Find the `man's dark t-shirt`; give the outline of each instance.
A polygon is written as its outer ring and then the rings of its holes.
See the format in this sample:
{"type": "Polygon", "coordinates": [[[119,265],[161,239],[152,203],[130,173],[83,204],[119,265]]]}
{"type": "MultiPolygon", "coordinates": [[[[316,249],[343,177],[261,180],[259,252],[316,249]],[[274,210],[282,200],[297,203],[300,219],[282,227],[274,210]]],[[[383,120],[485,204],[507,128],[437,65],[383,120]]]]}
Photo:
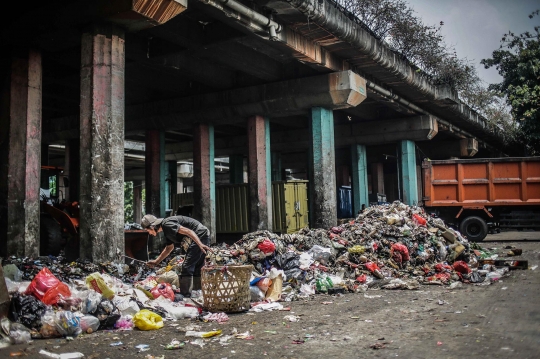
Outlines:
{"type": "Polygon", "coordinates": [[[176,244],[181,243],[184,236],[178,233],[178,229],[181,227],[187,228],[193,231],[201,240],[204,244],[208,244],[209,238],[209,230],[203,225],[198,221],[192,218],[183,216],[172,216],[164,219],[161,225],[163,229],[163,233],[166,239],[167,245],[172,244],[176,244]]]}

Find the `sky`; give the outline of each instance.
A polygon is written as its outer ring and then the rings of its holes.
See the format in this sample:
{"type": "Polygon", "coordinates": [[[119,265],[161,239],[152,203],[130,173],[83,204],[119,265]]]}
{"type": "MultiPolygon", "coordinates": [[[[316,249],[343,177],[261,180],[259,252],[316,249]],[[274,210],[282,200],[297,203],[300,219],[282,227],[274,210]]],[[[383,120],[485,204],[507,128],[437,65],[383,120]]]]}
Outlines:
{"type": "Polygon", "coordinates": [[[498,83],[502,80],[497,71],[493,68],[487,70],[480,64],[480,60],[491,57],[492,52],[499,48],[502,36],[509,31],[518,34],[527,31],[532,31],[535,25],[540,25],[540,15],[529,20],[528,15],[535,10],[540,9],[540,0],[406,0],[426,25],[437,25],[443,20],[442,31],[446,44],[455,47],[458,57],[470,59],[476,65],[480,78],[487,83],[498,83]]]}

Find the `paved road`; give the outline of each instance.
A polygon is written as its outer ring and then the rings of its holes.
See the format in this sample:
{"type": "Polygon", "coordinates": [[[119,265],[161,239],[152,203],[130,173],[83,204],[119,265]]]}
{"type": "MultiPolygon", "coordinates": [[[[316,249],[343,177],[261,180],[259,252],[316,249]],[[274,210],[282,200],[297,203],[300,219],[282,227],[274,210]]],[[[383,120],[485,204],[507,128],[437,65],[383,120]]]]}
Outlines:
{"type": "Polygon", "coordinates": [[[501,233],[493,234],[489,234],[484,240],[484,242],[495,241],[512,241],[531,240],[540,241],[540,231],[502,231],[501,233]]]}

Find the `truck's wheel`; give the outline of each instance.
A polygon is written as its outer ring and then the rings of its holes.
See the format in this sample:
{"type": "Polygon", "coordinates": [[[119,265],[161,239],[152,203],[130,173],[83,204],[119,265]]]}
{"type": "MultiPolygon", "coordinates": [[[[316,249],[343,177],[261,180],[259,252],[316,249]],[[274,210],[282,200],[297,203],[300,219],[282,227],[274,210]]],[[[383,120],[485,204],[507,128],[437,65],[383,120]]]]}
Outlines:
{"type": "Polygon", "coordinates": [[[460,231],[462,235],[466,236],[469,241],[474,242],[478,242],[483,240],[486,236],[488,232],[488,227],[486,222],[481,218],[477,216],[469,216],[462,221],[460,225],[460,231]]]}
{"type": "Polygon", "coordinates": [[[65,243],[62,234],[60,226],[53,218],[42,216],[40,219],[40,254],[45,256],[48,255],[58,256],[65,243]]]}

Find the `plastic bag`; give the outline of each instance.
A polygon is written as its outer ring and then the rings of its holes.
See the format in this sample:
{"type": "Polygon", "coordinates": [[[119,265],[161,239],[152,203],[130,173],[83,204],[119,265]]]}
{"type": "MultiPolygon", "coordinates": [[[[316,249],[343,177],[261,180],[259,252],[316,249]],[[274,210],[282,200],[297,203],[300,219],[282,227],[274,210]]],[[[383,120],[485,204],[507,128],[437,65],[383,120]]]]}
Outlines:
{"type": "Polygon", "coordinates": [[[402,260],[397,260],[397,262],[401,263],[401,261],[409,261],[410,257],[409,255],[409,251],[407,247],[401,243],[394,243],[393,245],[392,243],[390,255],[394,256],[395,251],[399,253],[399,259],[401,259],[402,260]]]}
{"type": "Polygon", "coordinates": [[[272,280],[268,278],[263,278],[257,282],[256,285],[259,289],[260,288],[265,294],[272,283],[272,280]]]}
{"type": "Polygon", "coordinates": [[[75,336],[79,335],[82,331],[80,327],[80,318],[76,317],[72,312],[68,311],[63,311],[61,310],[55,313],[55,325],[57,330],[61,335],[66,336],[75,336]]]}
{"type": "Polygon", "coordinates": [[[275,245],[272,241],[267,238],[266,237],[263,241],[258,244],[257,248],[263,252],[267,256],[272,254],[275,250],[275,245]]]}
{"type": "Polygon", "coordinates": [[[88,294],[85,301],[85,305],[83,305],[82,312],[85,314],[90,313],[94,313],[102,299],[102,294],[97,292],[96,291],[91,289],[88,294]]]}
{"type": "Polygon", "coordinates": [[[96,317],[100,320],[100,325],[99,329],[113,329],[116,322],[121,316],[120,312],[114,304],[114,303],[108,300],[102,300],[98,305],[95,313],[96,317]]]}
{"type": "Polygon", "coordinates": [[[154,297],[156,299],[162,296],[169,299],[169,300],[174,301],[175,296],[172,287],[170,283],[160,283],[151,290],[151,293],[154,297]]]}
{"type": "Polygon", "coordinates": [[[9,311],[9,317],[12,321],[20,323],[31,329],[41,327],[42,324],[41,317],[45,312],[47,308],[46,308],[45,304],[40,301],[33,296],[26,296],[16,293],[12,296],[9,311]]]}
{"type": "Polygon", "coordinates": [[[265,296],[265,294],[259,287],[255,286],[250,286],[251,303],[252,302],[258,302],[264,300],[265,296]]]}
{"type": "Polygon", "coordinates": [[[136,327],[141,330],[154,330],[162,328],[164,325],[162,317],[146,309],[143,309],[136,314],[133,318],[133,322],[136,327]]]}
{"type": "Polygon", "coordinates": [[[82,331],[87,333],[89,334],[98,330],[100,323],[99,319],[96,317],[90,315],[86,315],[80,318],[80,327],[82,331]]]}
{"type": "Polygon", "coordinates": [[[122,297],[116,296],[112,301],[115,306],[116,306],[123,316],[128,315],[134,315],[141,310],[138,304],[133,299],[132,301],[130,297],[122,297]]]}
{"type": "Polygon", "coordinates": [[[25,294],[29,295],[29,294],[33,295],[47,305],[52,305],[56,304],[61,296],[67,298],[71,296],[71,293],[68,286],[53,275],[51,271],[47,268],[43,268],[34,278],[26,290],[25,294]]]}
{"type": "Polygon", "coordinates": [[[134,326],[131,316],[124,316],[126,317],[122,317],[115,323],[114,327],[115,329],[124,330],[132,330],[134,326]]]}
{"type": "Polygon", "coordinates": [[[95,272],[86,277],[86,283],[88,287],[103,295],[107,299],[112,299],[115,294],[113,290],[106,284],[104,278],[97,272],[95,272]]]}
{"type": "Polygon", "coordinates": [[[158,283],[169,283],[177,288],[179,287],[179,278],[175,271],[171,270],[171,271],[166,272],[158,276],[156,279],[158,283]]]}
{"type": "Polygon", "coordinates": [[[317,261],[324,265],[327,263],[331,255],[331,249],[326,247],[322,247],[318,245],[314,245],[307,253],[311,254],[313,260],[317,261]]]}
{"type": "Polygon", "coordinates": [[[304,269],[306,269],[310,267],[310,266],[314,261],[314,260],[311,254],[306,252],[305,252],[301,254],[299,258],[299,268],[304,269]]]}
{"type": "Polygon", "coordinates": [[[152,304],[161,308],[164,309],[169,316],[174,319],[192,318],[196,318],[200,314],[198,309],[194,307],[185,306],[177,302],[172,302],[167,299],[163,297],[159,297],[161,298],[156,299],[152,304]]]}
{"type": "Polygon", "coordinates": [[[56,326],[56,322],[55,313],[51,308],[46,311],[41,318],[42,325],[39,331],[42,338],[57,338],[63,336],[59,332],[56,326]]]}

